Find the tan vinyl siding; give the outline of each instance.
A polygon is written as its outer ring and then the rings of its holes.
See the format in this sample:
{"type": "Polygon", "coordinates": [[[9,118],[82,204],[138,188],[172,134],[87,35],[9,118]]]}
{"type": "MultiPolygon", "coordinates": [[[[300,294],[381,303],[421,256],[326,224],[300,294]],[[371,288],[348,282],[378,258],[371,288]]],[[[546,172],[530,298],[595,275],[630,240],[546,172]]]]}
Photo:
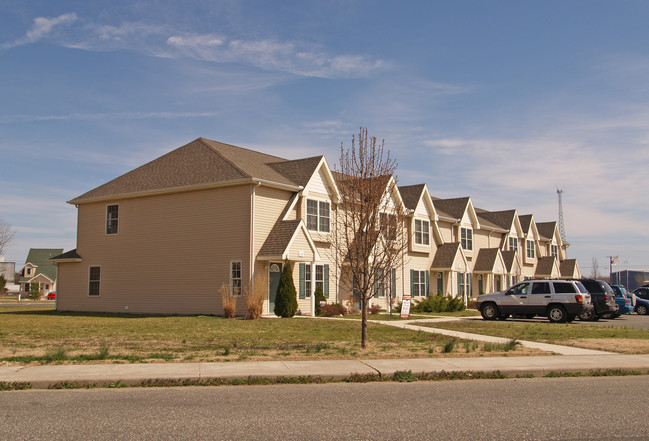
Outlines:
{"type": "Polygon", "coordinates": [[[254,234],[254,255],[256,256],[268,237],[270,232],[291,199],[292,193],[284,190],[276,189],[264,186],[256,187],[255,193],[254,234]]]}
{"type": "MultiPolygon", "coordinates": [[[[60,270],[64,283],[59,289],[58,309],[63,310],[123,312],[133,313],[223,314],[219,290],[220,284],[230,282],[230,261],[238,260],[242,261],[242,279],[248,280],[249,252],[250,186],[233,187],[125,200],[119,201],[119,233],[114,235],[105,235],[106,210],[107,202],[79,205],[78,240],[77,252],[84,260],[80,263],[61,264],[60,270]],[[88,272],[90,266],[101,266],[100,296],[88,297],[88,272]]],[[[245,312],[245,302],[240,300],[237,308],[238,312],[245,312]]]]}

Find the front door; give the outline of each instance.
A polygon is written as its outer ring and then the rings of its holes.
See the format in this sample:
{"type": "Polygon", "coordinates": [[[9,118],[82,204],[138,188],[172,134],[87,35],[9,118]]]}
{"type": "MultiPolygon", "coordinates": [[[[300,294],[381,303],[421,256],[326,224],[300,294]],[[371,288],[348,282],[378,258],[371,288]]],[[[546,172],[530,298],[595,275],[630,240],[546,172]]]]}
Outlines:
{"type": "Polygon", "coordinates": [[[269,291],[268,296],[269,314],[273,314],[274,310],[276,296],[282,272],[282,263],[272,262],[271,261],[269,269],[269,291]]]}

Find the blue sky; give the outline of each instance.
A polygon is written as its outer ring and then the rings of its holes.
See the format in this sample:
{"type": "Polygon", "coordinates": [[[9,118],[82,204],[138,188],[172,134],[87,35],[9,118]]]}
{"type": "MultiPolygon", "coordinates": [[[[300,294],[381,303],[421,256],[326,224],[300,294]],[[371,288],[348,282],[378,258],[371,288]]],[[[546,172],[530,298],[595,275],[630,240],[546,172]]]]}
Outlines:
{"type": "Polygon", "coordinates": [[[347,145],[360,126],[367,126],[371,135],[383,138],[398,163],[399,185],[427,183],[432,195],[443,198],[471,196],[475,206],[491,210],[518,209],[519,214],[533,213],[538,222],[557,220],[557,187],[564,189],[564,217],[570,257],[578,257],[583,273],[589,273],[593,257],[607,270],[609,255],[620,255],[621,269],[649,269],[649,231],[646,175],[649,158],[649,2],[641,1],[312,1],[44,1],[4,0],[0,5],[0,216],[17,231],[4,257],[22,267],[29,248],[76,247],[76,209],[65,202],[200,136],[293,159],[325,153],[331,166],[337,162],[341,141],[347,145]]]}

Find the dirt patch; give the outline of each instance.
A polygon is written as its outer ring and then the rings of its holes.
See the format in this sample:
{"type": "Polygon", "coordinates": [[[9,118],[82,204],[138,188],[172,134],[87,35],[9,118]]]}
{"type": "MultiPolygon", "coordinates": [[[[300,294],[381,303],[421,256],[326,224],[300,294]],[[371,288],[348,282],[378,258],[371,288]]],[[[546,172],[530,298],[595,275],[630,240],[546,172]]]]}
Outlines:
{"type": "Polygon", "coordinates": [[[588,349],[600,350],[625,354],[645,354],[649,353],[649,340],[637,339],[612,338],[608,339],[603,338],[601,339],[573,339],[562,341],[557,341],[556,344],[571,346],[588,349]]]}

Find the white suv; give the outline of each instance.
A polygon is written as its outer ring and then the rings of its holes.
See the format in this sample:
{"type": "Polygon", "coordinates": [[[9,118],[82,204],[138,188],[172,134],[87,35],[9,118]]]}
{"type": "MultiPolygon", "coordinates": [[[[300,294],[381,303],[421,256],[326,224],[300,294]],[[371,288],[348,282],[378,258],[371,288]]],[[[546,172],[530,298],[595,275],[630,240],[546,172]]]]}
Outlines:
{"type": "Polygon", "coordinates": [[[505,319],[514,314],[532,318],[537,315],[546,316],[552,323],[563,323],[572,321],[579,315],[592,309],[591,297],[588,291],[579,281],[569,280],[528,280],[519,283],[503,292],[481,295],[476,302],[476,307],[481,313],[485,320],[505,319]]]}

